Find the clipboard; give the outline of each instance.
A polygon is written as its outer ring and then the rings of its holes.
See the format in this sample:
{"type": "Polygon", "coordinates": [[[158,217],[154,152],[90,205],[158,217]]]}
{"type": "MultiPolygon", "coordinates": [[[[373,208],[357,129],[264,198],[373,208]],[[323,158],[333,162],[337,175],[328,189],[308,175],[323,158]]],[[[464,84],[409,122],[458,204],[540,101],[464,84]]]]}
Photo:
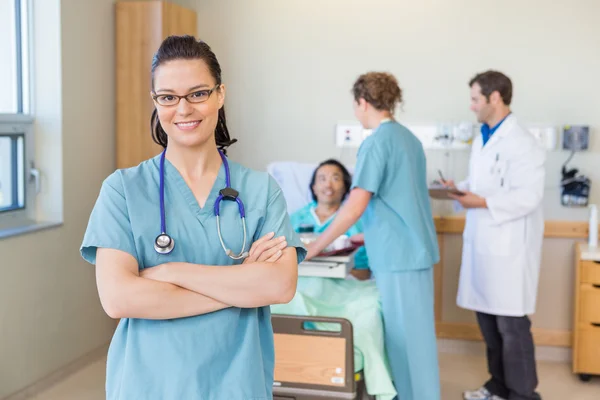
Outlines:
{"type": "Polygon", "coordinates": [[[337,250],[335,255],[324,256],[323,254],[331,254],[329,253],[323,253],[308,261],[304,261],[298,265],[298,275],[300,276],[333,278],[340,279],[345,279],[349,276],[350,272],[354,266],[354,255],[358,250],[358,246],[355,250],[349,250],[349,248],[337,250]]]}
{"type": "Polygon", "coordinates": [[[314,258],[321,257],[343,256],[342,257],[354,255],[353,254],[356,250],[362,246],[362,245],[355,244],[351,244],[349,247],[341,248],[342,249],[333,250],[326,252],[322,252],[316,257],[314,258]]]}
{"type": "Polygon", "coordinates": [[[465,193],[455,188],[451,188],[442,186],[436,186],[438,185],[429,187],[429,194],[431,198],[442,200],[454,200],[447,195],[452,194],[456,195],[461,196],[465,195],[465,193]]]}

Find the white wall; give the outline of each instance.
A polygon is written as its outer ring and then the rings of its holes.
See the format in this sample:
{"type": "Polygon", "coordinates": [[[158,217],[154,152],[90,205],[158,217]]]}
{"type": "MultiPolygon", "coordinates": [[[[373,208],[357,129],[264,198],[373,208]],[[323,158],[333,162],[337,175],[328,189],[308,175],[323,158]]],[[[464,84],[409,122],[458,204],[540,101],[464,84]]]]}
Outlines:
{"type": "Polygon", "coordinates": [[[102,180],[115,169],[114,138],[114,19],[113,0],[80,1],[76,0],[34,0],[36,35],[36,60],[40,68],[36,68],[36,134],[38,163],[45,176],[45,200],[41,212],[51,218],[59,217],[65,224],[59,228],[0,241],[2,279],[0,283],[0,398],[18,391],[109,342],[116,323],[107,317],[100,307],[94,276],[94,268],[81,259],[78,249],[102,180]]]}
{"type": "MultiPolygon", "coordinates": [[[[477,72],[490,68],[499,69],[512,77],[514,88],[513,110],[523,122],[547,124],[588,124],[592,126],[592,137],[600,132],[600,73],[600,1],[580,0],[553,2],[542,0],[490,2],[477,0],[373,0],[366,2],[357,0],[299,1],[256,0],[249,2],[230,0],[198,0],[199,33],[215,50],[224,70],[224,78],[228,88],[227,109],[231,133],[241,141],[231,151],[232,157],[251,167],[262,169],[273,160],[290,160],[317,162],[333,155],[348,163],[354,163],[354,151],[341,151],[332,143],[336,121],[353,119],[350,89],[357,75],[370,70],[387,70],[396,75],[404,92],[405,104],[398,118],[408,124],[474,120],[469,108],[469,79],[477,72]]],[[[583,219],[587,212],[560,208],[558,187],[560,165],[569,157],[564,151],[549,153],[545,217],[549,219],[583,219]]],[[[593,178],[592,200],[600,204],[600,139],[593,137],[593,152],[575,156],[571,164],[593,178]]],[[[438,166],[448,168],[447,175],[464,175],[468,153],[459,152],[445,159],[442,151],[429,151],[428,157],[431,179],[438,166]]],[[[436,204],[437,212],[449,212],[449,208],[436,204]]]]}

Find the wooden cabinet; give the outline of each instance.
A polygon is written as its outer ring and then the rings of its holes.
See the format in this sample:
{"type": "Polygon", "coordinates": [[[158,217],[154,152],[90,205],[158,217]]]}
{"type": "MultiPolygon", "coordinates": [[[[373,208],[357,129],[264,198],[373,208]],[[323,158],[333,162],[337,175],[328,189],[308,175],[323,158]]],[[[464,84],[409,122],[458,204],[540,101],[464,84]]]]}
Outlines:
{"type": "Polygon", "coordinates": [[[117,168],[125,168],[134,166],[160,152],[161,148],[152,141],[150,123],[153,105],[150,95],[151,85],[151,65],[153,56],[166,36],[190,34],[197,37],[197,17],[196,12],[165,1],[121,1],[116,3],[116,112],[116,140],[117,168]]]}
{"type": "Polygon", "coordinates": [[[586,244],[578,243],[576,249],[576,262],[575,315],[573,334],[573,371],[578,374],[583,381],[589,380],[591,375],[600,375],[600,249],[596,251],[590,250],[586,244]]]}

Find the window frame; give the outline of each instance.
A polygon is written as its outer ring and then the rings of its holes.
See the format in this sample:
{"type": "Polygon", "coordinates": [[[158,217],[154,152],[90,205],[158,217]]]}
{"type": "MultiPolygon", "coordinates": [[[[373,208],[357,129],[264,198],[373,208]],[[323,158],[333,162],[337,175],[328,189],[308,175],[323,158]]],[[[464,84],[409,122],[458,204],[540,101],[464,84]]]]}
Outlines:
{"type": "MultiPolygon", "coordinates": [[[[13,0],[15,9],[15,37],[16,43],[15,50],[16,60],[10,62],[15,62],[17,92],[16,97],[17,104],[16,113],[0,113],[0,134],[4,135],[23,134],[24,138],[22,159],[22,170],[21,183],[24,193],[24,202],[22,208],[0,211],[0,238],[14,234],[26,227],[30,227],[36,224],[36,196],[39,192],[40,182],[39,172],[35,167],[34,157],[35,153],[34,118],[32,111],[32,45],[33,32],[32,15],[32,0],[13,0]]],[[[11,166],[21,168],[21,166],[13,164],[18,162],[18,157],[11,166]]]]}

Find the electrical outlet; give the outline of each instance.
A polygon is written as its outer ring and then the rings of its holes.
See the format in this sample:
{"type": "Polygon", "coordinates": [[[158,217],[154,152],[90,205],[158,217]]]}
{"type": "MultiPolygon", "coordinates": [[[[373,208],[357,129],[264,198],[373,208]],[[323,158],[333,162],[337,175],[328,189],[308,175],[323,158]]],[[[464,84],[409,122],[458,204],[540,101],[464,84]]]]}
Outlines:
{"type": "Polygon", "coordinates": [[[336,137],[335,142],[337,147],[352,147],[359,148],[364,138],[364,133],[363,127],[359,124],[349,124],[341,123],[336,126],[336,137]]]}

